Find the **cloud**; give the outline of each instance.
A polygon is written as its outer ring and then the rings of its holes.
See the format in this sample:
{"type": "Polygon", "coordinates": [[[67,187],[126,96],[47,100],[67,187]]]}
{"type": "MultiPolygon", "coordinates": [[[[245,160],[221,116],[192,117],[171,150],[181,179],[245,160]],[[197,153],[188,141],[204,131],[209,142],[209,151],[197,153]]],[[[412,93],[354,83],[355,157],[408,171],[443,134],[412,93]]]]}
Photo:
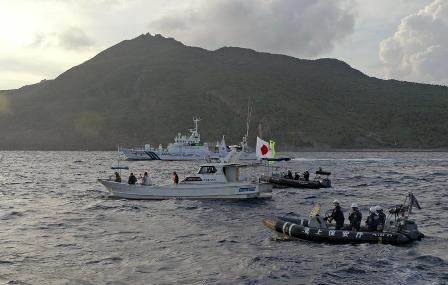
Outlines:
{"type": "Polygon", "coordinates": [[[58,33],[38,33],[34,35],[34,39],[30,46],[49,48],[47,47],[58,47],[69,50],[79,50],[89,48],[94,45],[94,41],[86,35],[86,34],[82,29],[74,27],[70,27],[58,33]]]}
{"type": "Polygon", "coordinates": [[[390,37],[381,42],[379,52],[380,59],[385,67],[385,76],[399,79],[448,85],[448,0],[436,0],[416,13],[403,18],[397,30],[392,37],[390,37]]]}
{"type": "Polygon", "coordinates": [[[89,47],[93,45],[94,41],[87,36],[84,31],[78,28],[70,28],[59,35],[60,41],[60,45],[68,49],[80,49],[89,47]]]}
{"type": "Polygon", "coordinates": [[[349,0],[338,1],[318,0],[223,0],[210,1],[197,1],[195,5],[186,10],[179,11],[175,10],[149,23],[149,28],[191,44],[213,48],[224,46],[237,46],[253,48],[257,50],[288,54],[301,57],[314,57],[324,52],[331,51],[335,44],[353,32],[354,26],[354,16],[352,12],[353,1],[349,0]]]}

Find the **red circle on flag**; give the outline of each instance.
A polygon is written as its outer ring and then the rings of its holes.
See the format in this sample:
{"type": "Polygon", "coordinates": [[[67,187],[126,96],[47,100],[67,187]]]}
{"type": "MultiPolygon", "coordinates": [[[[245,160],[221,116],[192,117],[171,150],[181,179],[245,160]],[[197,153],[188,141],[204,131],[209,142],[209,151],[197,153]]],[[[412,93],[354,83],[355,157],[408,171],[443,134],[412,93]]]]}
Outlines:
{"type": "Polygon", "coordinates": [[[265,145],[263,145],[260,150],[261,150],[262,155],[263,155],[267,154],[269,150],[267,146],[265,145]]]}

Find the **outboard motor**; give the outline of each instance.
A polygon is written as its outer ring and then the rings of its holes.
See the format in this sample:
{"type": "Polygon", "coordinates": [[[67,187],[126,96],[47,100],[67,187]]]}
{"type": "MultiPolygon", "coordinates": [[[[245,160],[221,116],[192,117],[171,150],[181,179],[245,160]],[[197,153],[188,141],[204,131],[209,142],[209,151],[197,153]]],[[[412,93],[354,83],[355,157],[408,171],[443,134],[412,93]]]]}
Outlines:
{"type": "Polygon", "coordinates": [[[419,209],[421,208],[417,200],[411,191],[406,198],[403,204],[397,205],[389,209],[389,214],[386,220],[384,231],[387,232],[397,232],[401,233],[406,236],[409,240],[420,240],[424,237],[423,233],[419,232],[417,226],[414,221],[408,219],[412,211],[413,205],[419,209]]]}
{"type": "Polygon", "coordinates": [[[331,180],[328,178],[323,178],[320,182],[323,187],[326,188],[330,188],[331,186],[331,180]]]}
{"type": "Polygon", "coordinates": [[[401,229],[401,232],[407,236],[410,240],[421,240],[422,236],[423,237],[425,236],[420,232],[418,231],[417,226],[414,221],[409,220],[405,220],[407,221],[404,221],[404,224],[401,229]]]}

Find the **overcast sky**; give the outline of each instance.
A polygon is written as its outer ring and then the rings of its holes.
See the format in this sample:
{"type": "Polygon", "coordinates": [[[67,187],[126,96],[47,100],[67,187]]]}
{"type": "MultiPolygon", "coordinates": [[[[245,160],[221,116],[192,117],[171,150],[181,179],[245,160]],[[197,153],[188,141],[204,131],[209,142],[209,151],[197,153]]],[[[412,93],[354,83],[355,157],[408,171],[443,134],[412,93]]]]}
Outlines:
{"type": "Polygon", "coordinates": [[[43,79],[51,79],[73,66],[79,64],[105,49],[125,39],[131,39],[143,33],[160,34],[174,38],[186,44],[213,50],[223,46],[239,46],[266,52],[287,54],[295,57],[312,59],[330,56],[345,61],[353,67],[371,76],[429,83],[448,85],[448,0],[190,0],[0,0],[0,89],[11,89],[38,82],[43,79]]]}

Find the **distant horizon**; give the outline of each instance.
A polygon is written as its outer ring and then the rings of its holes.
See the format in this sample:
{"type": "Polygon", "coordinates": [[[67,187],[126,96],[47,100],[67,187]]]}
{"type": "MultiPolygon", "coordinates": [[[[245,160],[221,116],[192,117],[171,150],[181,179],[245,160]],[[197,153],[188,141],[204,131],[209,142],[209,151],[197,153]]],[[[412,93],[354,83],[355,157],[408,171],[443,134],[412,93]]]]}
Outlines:
{"type": "MultiPolygon", "coordinates": [[[[419,153],[419,152],[426,153],[424,152],[433,153],[448,153],[448,148],[419,148],[397,147],[392,148],[346,148],[324,149],[314,149],[308,148],[292,150],[276,150],[276,154],[295,153],[337,153],[341,152],[354,153],[366,153],[370,152],[387,153],[395,153],[393,152],[402,153],[410,153],[414,152],[419,153]]],[[[25,152],[117,152],[117,150],[111,149],[95,149],[91,150],[85,149],[86,150],[74,149],[52,149],[54,150],[48,149],[0,149],[0,152],[18,152],[16,151],[25,152]]]]}

